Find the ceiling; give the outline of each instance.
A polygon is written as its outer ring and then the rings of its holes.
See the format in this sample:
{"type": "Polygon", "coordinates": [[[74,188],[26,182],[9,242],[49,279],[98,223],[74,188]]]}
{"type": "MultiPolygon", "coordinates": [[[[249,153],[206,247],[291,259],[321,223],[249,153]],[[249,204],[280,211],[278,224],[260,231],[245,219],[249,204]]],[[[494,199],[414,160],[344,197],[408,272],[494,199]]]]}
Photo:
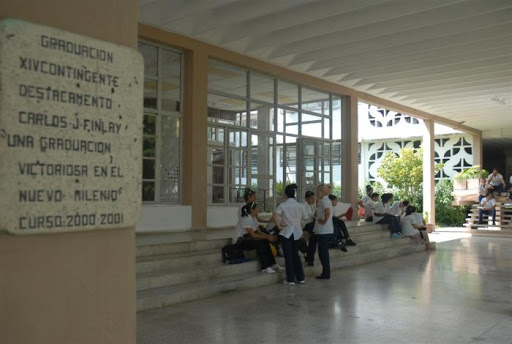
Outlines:
{"type": "Polygon", "coordinates": [[[217,0],[139,0],[140,22],[172,32],[178,33],[296,71],[318,77],[372,95],[454,121],[483,131],[485,141],[512,146],[512,0],[217,0]]]}

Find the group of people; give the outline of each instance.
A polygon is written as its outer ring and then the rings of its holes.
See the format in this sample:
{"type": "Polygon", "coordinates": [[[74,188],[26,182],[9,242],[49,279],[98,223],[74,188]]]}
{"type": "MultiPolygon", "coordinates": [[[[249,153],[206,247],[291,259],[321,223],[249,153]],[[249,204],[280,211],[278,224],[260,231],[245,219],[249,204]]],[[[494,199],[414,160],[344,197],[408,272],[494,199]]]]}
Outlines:
{"type": "Polygon", "coordinates": [[[483,215],[489,215],[492,219],[492,225],[496,225],[496,196],[500,196],[508,190],[508,199],[512,201],[512,175],[510,176],[508,186],[502,175],[498,172],[497,168],[494,168],[492,173],[486,178],[481,178],[480,181],[478,201],[479,205],[479,224],[483,224],[483,215]]]}
{"type": "Polygon", "coordinates": [[[280,270],[286,270],[286,277],[283,284],[292,286],[296,283],[305,284],[305,275],[299,251],[304,245],[305,238],[310,239],[304,250],[308,265],[313,265],[314,257],[317,250],[322,266],[322,273],[315,278],[321,280],[330,279],[330,270],[329,247],[335,246],[346,252],[346,246],[353,246],[357,244],[351,239],[342,217],[351,217],[351,209],[344,213],[335,215],[334,211],[338,198],[330,194],[332,190],[329,185],[323,184],[317,185],[316,194],[311,191],[306,191],[304,203],[300,203],[295,200],[297,188],[296,183],[285,186],[284,195],[284,201],[279,204],[269,220],[259,218],[255,192],[248,188],[244,195],[245,204],[240,210],[240,215],[232,240],[233,244],[238,244],[245,250],[255,249],[261,265],[261,271],[267,273],[274,273],[280,270]],[[285,260],[285,265],[284,269],[276,263],[270,244],[275,244],[278,240],[280,242],[285,260]],[[275,235],[259,228],[259,223],[273,223],[277,230],[275,235]]]}
{"type": "Polygon", "coordinates": [[[365,221],[377,224],[387,224],[390,231],[390,238],[397,239],[407,237],[411,239],[412,242],[425,244],[428,249],[432,248],[427,233],[427,225],[421,214],[417,212],[417,208],[409,203],[407,200],[399,201],[394,201],[394,196],[390,193],[385,193],[381,195],[375,193],[371,185],[366,185],[366,194],[358,204],[364,209],[362,213],[365,221]]]}

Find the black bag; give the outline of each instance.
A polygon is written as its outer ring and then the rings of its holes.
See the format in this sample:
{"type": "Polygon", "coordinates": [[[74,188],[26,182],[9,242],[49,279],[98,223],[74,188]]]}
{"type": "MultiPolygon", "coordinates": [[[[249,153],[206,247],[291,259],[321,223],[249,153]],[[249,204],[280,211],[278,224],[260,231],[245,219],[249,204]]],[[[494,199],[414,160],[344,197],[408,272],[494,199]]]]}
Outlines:
{"type": "Polygon", "coordinates": [[[221,253],[222,251],[222,260],[224,263],[235,264],[241,263],[247,261],[245,258],[244,252],[240,244],[230,244],[223,247],[221,253]]]}

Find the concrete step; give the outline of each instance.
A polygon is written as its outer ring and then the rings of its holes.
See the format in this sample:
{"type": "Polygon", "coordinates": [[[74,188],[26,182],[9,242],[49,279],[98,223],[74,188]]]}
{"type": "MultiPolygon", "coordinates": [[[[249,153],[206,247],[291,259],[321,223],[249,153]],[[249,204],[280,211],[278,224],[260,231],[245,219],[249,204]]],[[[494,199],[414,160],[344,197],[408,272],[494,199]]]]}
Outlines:
{"type": "Polygon", "coordinates": [[[204,240],[195,241],[172,243],[168,243],[148,245],[142,245],[136,247],[136,253],[137,257],[161,255],[189,252],[205,250],[218,249],[220,250],[223,246],[231,242],[231,238],[226,238],[222,239],[204,240]]]}
{"type": "Polygon", "coordinates": [[[194,281],[198,281],[214,279],[251,272],[255,272],[259,271],[259,263],[256,259],[251,261],[239,264],[229,264],[225,265],[218,261],[216,265],[212,265],[208,267],[199,267],[195,269],[187,269],[181,268],[167,269],[163,271],[143,273],[137,274],[137,291],[141,291],[153,288],[158,288],[189,283],[194,281]]]}
{"type": "MultiPolygon", "coordinates": [[[[266,274],[253,269],[259,269],[259,263],[255,261],[233,265],[222,265],[212,271],[210,276],[204,276],[205,271],[196,272],[201,276],[195,276],[202,279],[163,287],[156,287],[156,284],[151,287],[143,285],[150,276],[146,275],[141,276],[141,282],[137,281],[140,289],[137,293],[137,310],[142,311],[213,296],[228,292],[244,290],[280,282],[284,279],[284,273],[266,274]]],[[[425,251],[425,245],[412,245],[408,243],[408,239],[399,239],[395,240],[389,240],[385,243],[361,244],[357,252],[356,247],[352,247],[352,253],[345,254],[339,250],[331,249],[330,253],[332,273],[336,273],[337,269],[364,264],[418,252],[425,251]],[[377,249],[373,245],[382,245],[385,247],[377,249]]],[[[322,267],[317,261],[314,267],[304,266],[305,274],[309,277],[321,273],[322,267]]],[[[172,275],[181,273],[180,272],[171,272],[168,278],[173,279],[172,275]]],[[[283,264],[281,260],[277,260],[279,264],[283,264]]]]}
{"type": "Polygon", "coordinates": [[[205,250],[162,255],[143,256],[137,258],[136,267],[136,271],[138,274],[158,271],[175,268],[190,269],[208,267],[214,265],[218,265],[221,260],[221,248],[215,248],[213,249],[205,250]]]}
{"type": "Polygon", "coordinates": [[[249,272],[243,274],[233,275],[212,280],[208,280],[177,285],[169,287],[146,290],[137,293],[137,311],[141,311],[159,308],[179,303],[191,301],[209,297],[229,292],[248,289],[276,283],[282,279],[282,273],[269,274],[258,272],[249,272]]]}

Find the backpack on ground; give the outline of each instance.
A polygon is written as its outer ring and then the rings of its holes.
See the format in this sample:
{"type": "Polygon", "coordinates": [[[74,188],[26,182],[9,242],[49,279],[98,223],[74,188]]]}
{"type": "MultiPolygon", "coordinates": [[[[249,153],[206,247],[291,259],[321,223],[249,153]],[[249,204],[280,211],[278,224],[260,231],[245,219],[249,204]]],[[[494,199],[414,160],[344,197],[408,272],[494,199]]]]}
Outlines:
{"type": "Polygon", "coordinates": [[[245,258],[244,252],[241,246],[242,245],[234,244],[230,244],[225,246],[224,246],[221,251],[222,255],[222,260],[224,263],[235,264],[242,263],[247,261],[250,260],[245,258]]]}

